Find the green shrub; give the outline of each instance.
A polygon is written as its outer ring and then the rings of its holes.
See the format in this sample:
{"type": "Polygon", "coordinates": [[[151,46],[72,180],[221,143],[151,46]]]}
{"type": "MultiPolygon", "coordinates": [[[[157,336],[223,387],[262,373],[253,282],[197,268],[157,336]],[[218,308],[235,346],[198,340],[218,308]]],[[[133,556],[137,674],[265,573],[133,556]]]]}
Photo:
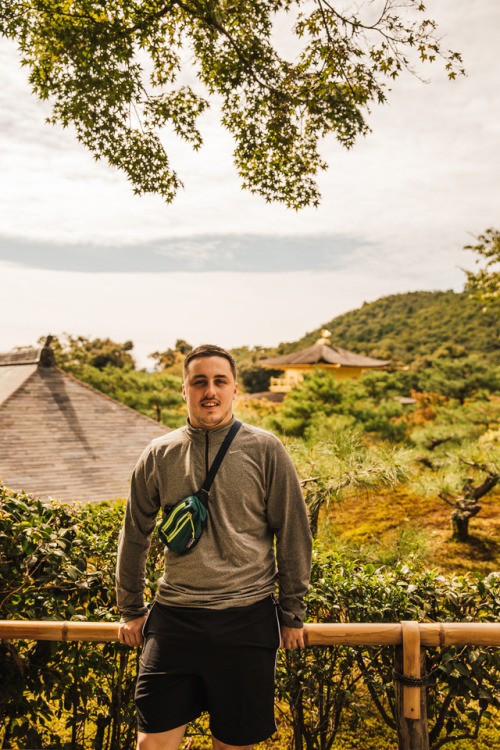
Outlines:
{"type": "MultiPolygon", "coordinates": [[[[0,740],[2,747],[131,750],[136,742],[133,698],[138,652],[116,643],[67,643],[17,640],[0,642],[0,740]]],[[[114,569],[117,538],[123,515],[123,504],[75,506],[57,504],[45,505],[23,493],[14,493],[0,487],[0,619],[117,620],[118,614],[114,604],[114,569]]],[[[400,563],[388,568],[363,565],[316,547],[307,610],[310,622],[394,622],[402,620],[498,622],[500,615],[500,573],[486,577],[456,577],[446,579],[433,572],[400,563]]],[[[289,707],[283,720],[291,724],[296,750],[330,750],[341,727],[358,725],[366,715],[367,693],[386,724],[394,730],[393,648],[329,647],[279,653],[278,696],[289,707]]],[[[500,686],[500,658],[497,650],[469,648],[428,649],[430,739],[433,750],[456,737],[472,737],[482,719],[488,719],[499,704],[496,695],[500,686]]],[[[153,598],[162,558],[161,545],[154,539],[146,573],[146,598],[153,598]]]]}
{"type": "Polygon", "coordinates": [[[279,411],[265,422],[266,427],[281,434],[306,438],[316,441],[328,423],[332,430],[340,429],[339,425],[346,422],[380,438],[396,441],[401,441],[407,436],[408,426],[403,417],[415,407],[404,407],[395,399],[395,395],[408,395],[404,385],[408,379],[406,372],[399,377],[393,373],[373,373],[358,380],[338,380],[326,370],[318,369],[305,375],[303,380],[287,394],[279,411]]]}
{"type": "MultiPolygon", "coordinates": [[[[114,573],[117,539],[123,516],[123,504],[71,506],[54,503],[46,505],[23,493],[10,492],[0,486],[0,619],[115,621],[119,617],[114,602],[114,573]]],[[[135,732],[132,698],[138,654],[118,644],[66,643],[42,641],[0,641],[0,736],[4,747],[65,747],[65,737],[70,737],[70,748],[80,747],[85,742],[95,748],[132,748],[135,732]]],[[[154,596],[154,563],[160,552],[159,546],[153,552],[147,575],[148,594],[154,596]]]]}
{"type": "MultiPolygon", "coordinates": [[[[316,550],[313,559],[311,587],[308,596],[308,619],[313,622],[397,622],[402,620],[467,622],[471,621],[498,622],[500,614],[500,572],[485,579],[464,576],[447,579],[434,572],[399,563],[389,569],[348,561],[339,554],[316,550]]],[[[353,648],[345,646],[309,647],[299,653],[290,652],[282,654],[278,684],[281,698],[289,704],[296,748],[310,750],[330,750],[346,713],[353,727],[362,720],[366,707],[364,692],[368,690],[374,705],[385,723],[395,731],[395,694],[393,677],[394,647],[353,648]]],[[[427,651],[429,725],[430,748],[435,750],[451,740],[475,737],[481,720],[492,718],[491,709],[500,707],[497,696],[500,685],[500,656],[497,649],[488,649],[446,647],[427,651]]]]}

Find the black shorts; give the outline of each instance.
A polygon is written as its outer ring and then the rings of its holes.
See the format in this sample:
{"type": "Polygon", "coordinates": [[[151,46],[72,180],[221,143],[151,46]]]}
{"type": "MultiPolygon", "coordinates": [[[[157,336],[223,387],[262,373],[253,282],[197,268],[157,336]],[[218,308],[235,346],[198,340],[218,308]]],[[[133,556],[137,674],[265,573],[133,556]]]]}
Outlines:
{"type": "Polygon", "coordinates": [[[210,729],[214,737],[225,744],[234,745],[255,744],[266,739],[275,732],[274,707],[274,692],[276,652],[281,642],[275,600],[271,596],[250,606],[222,610],[174,607],[154,603],[145,625],[145,640],[137,682],[135,696],[139,731],[146,733],[164,732],[186,724],[208,711],[210,715],[210,729]]]}

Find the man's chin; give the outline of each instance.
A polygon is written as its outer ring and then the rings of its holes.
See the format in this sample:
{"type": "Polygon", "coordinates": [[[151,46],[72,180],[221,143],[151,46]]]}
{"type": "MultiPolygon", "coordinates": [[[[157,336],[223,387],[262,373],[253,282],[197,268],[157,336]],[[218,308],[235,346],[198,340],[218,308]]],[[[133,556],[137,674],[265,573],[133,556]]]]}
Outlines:
{"type": "Polygon", "coordinates": [[[209,415],[200,416],[195,419],[203,429],[212,429],[226,422],[230,421],[232,415],[220,415],[215,414],[209,415]]]}

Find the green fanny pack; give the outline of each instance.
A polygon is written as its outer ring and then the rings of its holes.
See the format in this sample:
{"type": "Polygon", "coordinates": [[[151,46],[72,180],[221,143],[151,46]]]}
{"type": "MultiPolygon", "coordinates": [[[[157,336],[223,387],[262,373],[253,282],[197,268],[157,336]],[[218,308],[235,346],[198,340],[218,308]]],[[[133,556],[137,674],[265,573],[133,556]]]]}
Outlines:
{"type": "Polygon", "coordinates": [[[240,428],[242,423],[236,419],[225,438],[210,468],[202,488],[195,494],[181,500],[172,507],[165,509],[163,518],[158,525],[158,533],[163,543],[173,552],[180,555],[189,552],[197,543],[201,537],[208,517],[208,507],[209,491],[223,458],[233,439],[240,428]]]}

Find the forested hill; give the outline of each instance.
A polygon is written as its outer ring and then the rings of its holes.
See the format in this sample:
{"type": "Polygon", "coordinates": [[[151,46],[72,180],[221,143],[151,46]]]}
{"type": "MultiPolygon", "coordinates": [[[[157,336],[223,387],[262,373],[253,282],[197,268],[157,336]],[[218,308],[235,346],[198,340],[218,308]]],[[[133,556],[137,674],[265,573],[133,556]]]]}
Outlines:
{"type": "Polygon", "coordinates": [[[438,350],[448,349],[451,356],[458,355],[462,347],[469,353],[481,353],[491,362],[500,362],[500,327],[498,316],[482,311],[481,306],[464,292],[439,291],[435,292],[412,292],[384,297],[333,319],[296,342],[279,345],[279,353],[287,353],[314,344],[324,327],[331,332],[331,344],[376,358],[389,358],[407,363],[425,355],[432,355],[438,350]]]}

